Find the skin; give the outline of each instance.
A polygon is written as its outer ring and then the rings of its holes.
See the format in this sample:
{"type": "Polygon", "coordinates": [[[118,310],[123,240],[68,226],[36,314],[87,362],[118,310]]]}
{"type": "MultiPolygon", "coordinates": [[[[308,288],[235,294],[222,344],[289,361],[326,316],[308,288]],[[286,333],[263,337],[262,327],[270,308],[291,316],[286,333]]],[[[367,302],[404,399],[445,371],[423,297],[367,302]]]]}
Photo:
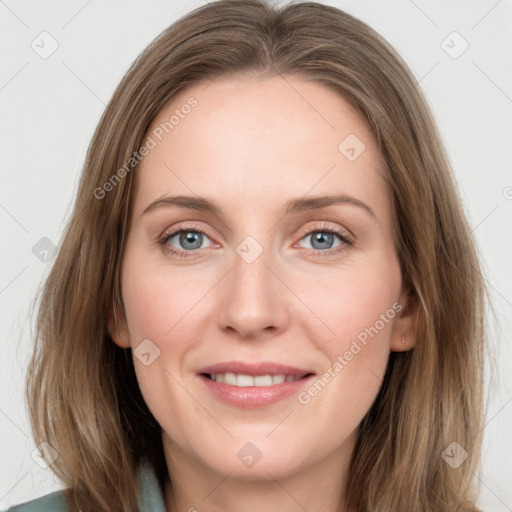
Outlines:
{"type": "Polygon", "coordinates": [[[343,98],[319,84],[292,77],[239,77],[192,86],[172,99],[152,122],[147,135],[193,95],[199,103],[143,160],[137,170],[132,217],[121,269],[122,296],[126,317],[121,309],[109,324],[110,335],[119,346],[136,348],[146,338],[157,346],[161,354],[147,367],[134,357],[137,378],[146,403],[161,426],[166,460],[174,493],[168,484],[165,498],[168,511],[267,511],[294,512],[304,510],[345,511],[340,502],[358,426],[378,393],[390,352],[410,349],[415,344],[417,307],[404,290],[393,239],[392,201],[383,179],[386,168],[367,124],[343,98]],[[298,402],[296,394],[268,407],[248,411],[223,403],[212,396],[195,373],[202,366],[230,360],[279,362],[312,370],[320,377],[351,345],[354,339],[397,302],[404,308],[378,332],[306,406],[298,402]],[[376,216],[353,204],[336,204],[321,209],[281,214],[287,199],[332,194],[348,194],[369,206],[376,216]],[[223,211],[220,215],[172,206],[141,214],[150,203],[166,194],[208,197],[223,211]],[[159,246],[158,239],[174,230],[204,230],[201,246],[186,258],[164,252],[165,245],[185,253],[191,245],[174,236],[159,246]],[[338,150],[339,143],[353,133],[365,144],[365,151],[353,162],[338,150]],[[235,251],[248,235],[256,239],[264,251],[250,264],[235,251]],[[249,441],[261,451],[262,458],[250,468],[241,463],[236,453],[249,441]],[[321,244],[313,238],[325,226],[338,229],[354,243],[349,246],[335,235],[321,244]]]}

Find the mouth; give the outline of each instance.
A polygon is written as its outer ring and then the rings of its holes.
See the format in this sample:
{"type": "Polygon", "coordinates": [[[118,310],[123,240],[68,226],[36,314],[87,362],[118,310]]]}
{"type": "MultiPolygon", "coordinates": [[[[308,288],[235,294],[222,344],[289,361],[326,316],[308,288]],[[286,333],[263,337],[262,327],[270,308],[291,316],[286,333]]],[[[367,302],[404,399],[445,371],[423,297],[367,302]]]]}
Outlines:
{"type": "Polygon", "coordinates": [[[231,362],[229,363],[221,363],[199,370],[197,375],[205,389],[214,398],[228,405],[244,409],[255,409],[270,406],[282,400],[298,395],[313,379],[315,373],[304,369],[273,363],[251,363],[231,362]]]}
{"type": "Polygon", "coordinates": [[[274,386],[288,382],[293,382],[305,379],[313,375],[313,373],[306,373],[302,375],[280,374],[246,375],[248,374],[238,374],[230,372],[224,373],[201,373],[201,376],[215,382],[223,383],[231,386],[242,387],[269,387],[274,386]]]}

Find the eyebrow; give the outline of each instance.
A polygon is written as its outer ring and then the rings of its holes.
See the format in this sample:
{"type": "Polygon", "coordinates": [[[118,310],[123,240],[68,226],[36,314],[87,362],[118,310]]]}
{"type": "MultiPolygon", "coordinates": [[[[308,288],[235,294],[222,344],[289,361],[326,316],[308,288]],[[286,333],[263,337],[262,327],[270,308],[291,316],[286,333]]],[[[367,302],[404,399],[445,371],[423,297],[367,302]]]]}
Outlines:
{"type": "MultiPolygon", "coordinates": [[[[339,204],[348,204],[359,207],[376,219],[374,211],[365,203],[349,195],[342,194],[330,195],[297,198],[291,199],[285,203],[283,210],[284,215],[291,213],[320,209],[339,204]]],[[[155,200],[146,207],[141,216],[153,211],[172,206],[211,213],[217,216],[222,216],[222,210],[211,201],[203,197],[179,195],[180,196],[164,196],[155,200]]]]}

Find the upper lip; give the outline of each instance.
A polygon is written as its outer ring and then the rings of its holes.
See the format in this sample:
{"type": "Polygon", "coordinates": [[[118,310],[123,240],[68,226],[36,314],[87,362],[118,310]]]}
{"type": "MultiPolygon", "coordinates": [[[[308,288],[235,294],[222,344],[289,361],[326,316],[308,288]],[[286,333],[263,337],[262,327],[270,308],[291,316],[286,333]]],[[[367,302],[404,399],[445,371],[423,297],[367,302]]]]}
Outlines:
{"type": "Polygon", "coordinates": [[[273,362],[253,362],[231,361],[229,362],[222,362],[204,367],[197,371],[198,374],[205,374],[228,373],[243,374],[252,376],[265,375],[283,375],[303,376],[313,372],[307,369],[300,368],[273,362]]]}

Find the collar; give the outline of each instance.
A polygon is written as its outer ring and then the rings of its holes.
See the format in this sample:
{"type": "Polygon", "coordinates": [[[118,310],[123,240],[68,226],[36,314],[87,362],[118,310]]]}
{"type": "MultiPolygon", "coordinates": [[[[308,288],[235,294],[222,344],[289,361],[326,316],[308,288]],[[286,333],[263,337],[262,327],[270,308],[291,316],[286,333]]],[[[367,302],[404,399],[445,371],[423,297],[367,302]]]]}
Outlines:
{"type": "Polygon", "coordinates": [[[140,512],[167,512],[164,503],[164,498],[160,489],[156,475],[152,467],[144,457],[140,462],[138,473],[140,494],[139,497],[139,506],[140,512]]]}

